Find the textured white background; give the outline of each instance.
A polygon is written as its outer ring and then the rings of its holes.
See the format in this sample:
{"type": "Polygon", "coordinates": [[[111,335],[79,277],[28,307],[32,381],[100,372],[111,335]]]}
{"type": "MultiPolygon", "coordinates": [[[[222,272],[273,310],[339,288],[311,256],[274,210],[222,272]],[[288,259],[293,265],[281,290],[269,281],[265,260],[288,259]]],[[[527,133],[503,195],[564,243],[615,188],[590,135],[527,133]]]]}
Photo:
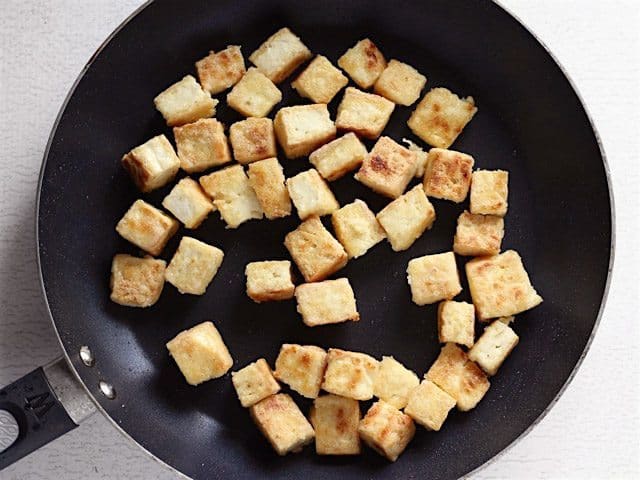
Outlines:
{"type": "MultiPolygon", "coordinates": [[[[598,333],[581,370],[554,409],[525,439],[473,478],[481,479],[532,478],[640,478],[640,385],[638,274],[640,270],[637,245],[640,240],[637,208],[640,203],[640,117],[640,60],[640,1],[575,0],[503,0],[504,5],[523,20],[551,49],[575,81],[600,131],[611,169],[617,210],[617,259],[608,304],[598,333]]],[[[138,0],[2,0],[0,19],[0,287],[0,386],[55,358],[60,353],[41,300],[34,255],[34,205],[38,173],[47,138],[61,103],[84,64],[109,33],[142,2],[138,0]]],[[[0,473],[1,480],[140,478],[172,479],[177,477],[129,443],[101,415],[95,415],[76,430],[0,473]]]]}

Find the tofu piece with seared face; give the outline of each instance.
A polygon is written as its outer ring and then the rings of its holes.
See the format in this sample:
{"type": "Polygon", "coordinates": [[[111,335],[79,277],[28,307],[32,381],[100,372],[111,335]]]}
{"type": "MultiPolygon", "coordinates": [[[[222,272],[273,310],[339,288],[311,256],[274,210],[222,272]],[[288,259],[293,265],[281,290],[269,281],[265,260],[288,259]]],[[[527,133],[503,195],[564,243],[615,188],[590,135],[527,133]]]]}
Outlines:
{"type": "Polygon", "coordinates": [[[469,155],[456,151],[437,148],[433,148],[428,152],[428,156],[423,181],[423,187],[425,192],[428,196],[440,199],[448,200],[459,203],[465,200],[468,194],[471,182],[474,159],[469,155]]]}
{"type": "Polygon", "coordinates": [[[315,439],[316,453],[320,455],[358,455],[361,451],[358,429],[360,414],[359,401],[352,399],[330,394],[316,398],[310,412],[309,416],[316,435],[315,439]]]}
{"type": "Polygon", "coordinates": [[[484,329],[483,333],[468,353],[469,359],[477,363],[487,374],[491,376],[495,375],[506,358],[512,351],[519,342],[519,337],[509,326],[500,320],[496,320],[484,329]]]}
{"type": "Polygon", "coordinates": [[[349,321],[358,321],[360,317],[357,309],[355,296],[347,277],[334,280],[327,280],[320,282],[303,284],[296,287],[295,294],[298,312],[302,315],[303,321],[306,325],[312,327],[320,325],[338,323],[349,321]]]}
{"type": "Polygon", "coordinates": [[[252,117],[235,123],[231,125],[229,132],[234,157],[240,164],[247,164],[256,161],[268,158],[275,157],[277,153],[273,121],[269,118],[254,118],[252,117]]]}
{"type": "Polygon", "coordinates": [[[421,185],[417,185],[406,193],[391,202],[375,216],[382,227],[394,251],[402,251],[408,249],[426,230],[431,228],[436,218],[435,210],[424,193],[421,185]]]}
{"type": "Polygon", "coordinates": [[[390,356],[383,356],[374,383],[374,394],[375,396],[396,408],[401,409],[406,406],[409,395],[414,388],[418,386],[419,382],[418,376],[412,371],[390,356]]]}
{"type": "Polygon", "coordinates": [[[178,228],[178,222],[163,212],[143,200],[140,199],[134,202],[116,226],[116,231],[125,239],[154,256],[159,255],[170,238],[174,235],[178,228]]]}
{"type": "Polygon", "coordinates": [[[532,285],[519,254],[511,249],[501,254],[490,257],[478,257],[468,262],[465,267],[471,295],[479,320],[484,321],[493,318],[511,316],[530,309],[542,303],[542,298],[536,291],[532,285]]]}
{"type": "Polygon", "coordinates": [[[297,91],[300,96],[310,99],[314,103],[323,103],[328,104],[340,90],[348,84],[348,78],[324,56],[318,55],[292,83],[292,87],[297,91]]]}
{"type": "Polygon", "coordinates": [[[246,117],[266,117],[276,104],[282,100],[282,93],[274,83],[256,68],[250,67],[240,80],[227,95],[227,104],[233,109],[246,117]]]}
{"type": "Polygon", "coordinates": [[[327,366],[322,385],[322,389],[330,393],[358,400],[368,400],[372,398],[374,394],[374,384],[378,369],[379,362],[372,357],[363,353],[340,350],[341,349],[329,349],[327,359],[327,366]]]}
{"type": "Polygon", "coordinates": [[[418,100],[419,96],[427,81],[426,77],[418,72],[415,68],[405,63],[392,59],[388,64],[377,80],[374,86],[374,92],[385,97],[395,103],[405,106],[410,106],[418,100]]]}
{"type": "Polygon", "coordinates": [[[280,145],[283,149],[287,158],[293,159],[307,155],[320,146],[335,138],[336,134],[336,127],[331,119],[326,104],[313,104],[309,105],[300,105],[282,108],[277,113],[274,120],[274,125],[276,136],[280,145]]]}
{"type": "Polygon", "coordinates": [[[447,301],[443,301],[438,306],[438,334],[440,343],[456,343],[471,348],[474,343],[475,312],[473,305],[465,302],[447,301]]]}
{"type": "Polygon", "coordinates": [[[232,382],[242,406],[246,408],[250,407],[262,400],[280,391],[280,386],[274,377],[270,368],[267,362],[263,357],[235,372],[231,373],[232,382]]]}
{"type": "Polygon", "coordinates": [[[384,401],[381,400],[373,404],[359,424],[358,431],[361,438],[367,445],[390,461],[395,462],[413,438],[415,433],[415,426],[411,417],[384,401]]]}
{"type": "Polygon", "coordinates": [[[203,295],[216,274],[223,260],[224,254],[220,249],[190,237],[185,236],[181,240],[177,250],[170,262],[165,273],[165,279],[179,290],[181,294],[203,295]]]}
{"type": "Polygon", "coordinates": [[[233,364],[233,360],[219,332],[211,321],[206,321],[180,333],[165,345],[189,384],[195,386],[211,379],[218,378],[226,374],[233,364]]]}
{"type": "Polygon", "coordinates": [[[263,211],[256,195],[241,165],[233,165],[199,178],[199,182],[203,189],[213,200],[215,207],[219,210],[222,217],[227,224],[227,228],[236,228],[241,224],[251,219],[262,219],[263,211]]]}
{"type": "Polygon", "coordinates": [[[224,49],[216,53],[212,51],[207,56],[196,62],[196,68],[200,82],[203,88],[213,95],[221,92],[233,86],[241,79],[245,72],[245,65],[240,46],[228,46],[224,49]]]}
{"type": "Polygon", "coordinates": [[[348,260],[348,255],[342,246],[323,225],[318,216],[312,216],[299,225],[297,229],[287,234],[284,243],[306,282],[317,282],[325,279],[345,266],[348,260]]]}
{"type": "Polygon", "coordinates": [[[364,92],[352,87],[347,87],[342,100],[338,107],[336,122],[336,127],[341,130],[354,132],[360,136],[371,139],[378,138],[386,126],[395,107],[394,103],[381,96],[375,94],[364,92]]]}
{"type": "Polygon", "coordinates": [[[391,198],[398,198],[404,191],[414,175],[417,159],[416,153],[404,148],[389,137],[383,136],[378,140],[358,171],[355,175],[356,179],[376,192],[391,198]]]}
{"type": "Polygon", "coordinates": [[[410,260],[407,268],[408,280],[411,289],[413,302],[419,305],[423,305],[435,303],[441,300],[449,300],[459,294],[462,290],[455,260],[454,252],[446,252],[444,253],[427,255],[410,260]]]}
{"type": "Polygon", "coordinates": [[[439,431],[447,417],[449,412],[456,404],[456,400],[434,383],[428,380],[423,380],[418,387],[413,390],[409,396],[408,402],[404,412],[412,418],[417,423],[429,430],[435,431],[439,431]]]}
{"type": "Polygon", "coordinates": [[[245,268],[247,294],[251,299],[257,303],[268,301],[291,299],[294,295],[295,286],[293,283],[291,271],[291,262],[287,260],[280,261],[261,261],[248,263],[245,268]]]}
{"type": "Polygon", "coordinates": [[[375,82],[384,70],[387,64],[384,56],[374,43],[370,39],[366,38],[356,43],[353,47],[347,50],[338,60],[338,64],[351,78],[357,85],[364,89],[370,88],[375,82]]]}
{"type": "Polygon", "coordinates": [[[304,220],[313,215],[321,216],[330,214],[340,208],[338,202],[327,184],[315,169],[309,169],[298,174],[286,180],[286,184],[289,195],[295,206],[301,220],[304,220]]]}
{"type": "Polygon", "coordinates": [[[198,227],[214,209],[214,205],[195,180],[188,177],[180,180],[163,200],[162,205],[189,229],[194,229],[198,227]]]}
{"type": "Polygon", "coordinates": [[[203,89],[193,76],[187,75],[180,81],[172,85],[155,97],[154,102],[156,108],[163,116],[168,126],[178,126],[193,122],[199,119],[211,117],[215,115],[216,107],[218,100],[211,98],[211,95],[203,89]]]}
{"type": "Polygon", "coordinates": [[[309,345],[283,344],[281,348],[275,364],[276,368],[274,374],[276,378],[304,397],[312,399],[318,397],[327,364],[327,352],[320,347],[309,345]]]}
{"type": "Polygon", "coordinates": [[[345,249],[350,258],[356,258],[362,256],[371,248],[386,238],[385,232],[378,222],[374,214],[363,200],[357,199],[355,201],[337,210],[332,213],[332,222],[334,230],[338,239],[345,249]]]}
{"type": "Polygon", "coordinates": [[[309,160],[327,181],[334,181],[360,166],[367,154],[366,148],[354,133],[350,132],[322,146],[310,154],[309,160]]]}
{"type": "Polygon", "coordinates": [[[465,127],[471,120],[477,111],[473,97],[462,99],[452,92],[445,88],[434,88],[427,93],[419,103],[409,119],[407,124],[413,133],[432,146],[445,149],[450,147],[465,127]]]}
{"type": "Polygon", "coordinates": [[[161,187],[172,181],[180,167],[180,161],[174,150],[172,145],[164,135],[159,135],[149,140],[143,144],[133,149],[122,158],[122,165],[129,174],[136,185],[143,192],[148,192],[161,187]]]}
{"type": "Polygon", "coordinates": [[[281,82],[286,78],[299,66],[311,57],[312,53],[304,44],[299,37],[294,34],[290,29],[285,27],[279,30],[268,38],[259,48],[250,55],[249,60],[265,75],[273,82],[277,84],[281,82]]]}
{"type": "Polygon", "coordinates": [[[163,289],[166,264],[165,260],[155,259],[150,257],[140,258],[124,254],[118,254],[113,257],[111,271],[110,284],[111,292],[110,299],[120,305],[132,307],[148,307],[154,305],[158,300],[163,289]]]}
{"type": "Polygon", "coordinates": [[[267,397],[250,408],[250,414],[256,424],[278,455],[283,456],[291,452],[299,452],[306,445],[314,440],[315,434],[312,427],[291,397],[287,394],[280,393],[267,397]]]}
{"type": "Polygon", "coordinates": [[[484,170],[476,170],[472,175],[470,202],[470,212],[474,214],[493,215],[504,217],[506,215],[508,206],[508,172],[501,170],[492,171],[484,170]]]}
{"type": "Polygon", "coordinates": [[[291,200],[285,184],[285,177],[282,167],[276,158],[270,158],[251,163],[248,167],[248,172],[249,184],[253,189],[264,213],[267,219],[273,219],[285,217],[291,214],[291,200]]]}
{"type": "Polygon", "coordinates": [[[176,142],[181,168],[188,173],[201,172],[210,168],[228,163],[232,160],[229,147],[222,123],[214,119],[201,119],[195,122],[179,127],[174,127],[173,131],[176,142]]]}
{"type": "Polygon", "coordinates": [[[502,240],[504,235],[504,218],[491,215],[475,215],[465,210],[458,218],[456,232],[454,238],[453,249],[458,255],[469,256],[487,256],[496,255],[500,252],[502,240]]]}

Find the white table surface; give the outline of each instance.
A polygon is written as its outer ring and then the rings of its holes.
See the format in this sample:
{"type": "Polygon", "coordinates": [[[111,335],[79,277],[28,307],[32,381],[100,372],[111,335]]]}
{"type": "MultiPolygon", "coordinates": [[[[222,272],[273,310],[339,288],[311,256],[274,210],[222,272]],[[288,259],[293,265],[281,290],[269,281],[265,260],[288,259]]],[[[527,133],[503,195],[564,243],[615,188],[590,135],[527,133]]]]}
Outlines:
{"type": "MultiPolygon", "coordinates": [[[[640,3],[636,0],[502,0],[504,4],[547,44],[570,74],[589,108],[603,141],[612,173],[616,207],[617,233],[616,262],[608,303],[597,335],[580,371],[555,407],[527,437],[473,478],[477,479],[540,478],[640,478],[640,375],[638,350],[640,313],[638,275],[640,264],[637,251],[640,240],[637,208],[640,204],[640,100],[640,3]]],[[[38,172],[48,136],[59,108],[82,66],[110,32],[142,2],[135,0],[2,0],[0,19],[0,249],[0,386],[57,357],[61,353],[44,309],[38,284],[34,248],[34,207],[38,172]]],[[[60,479],[73,480],[128,478],[176,479],[176,475],[149,458],[116,431],[100,414],[95,415],[75,430],[0,473],[2,480],[60,479]]]]}

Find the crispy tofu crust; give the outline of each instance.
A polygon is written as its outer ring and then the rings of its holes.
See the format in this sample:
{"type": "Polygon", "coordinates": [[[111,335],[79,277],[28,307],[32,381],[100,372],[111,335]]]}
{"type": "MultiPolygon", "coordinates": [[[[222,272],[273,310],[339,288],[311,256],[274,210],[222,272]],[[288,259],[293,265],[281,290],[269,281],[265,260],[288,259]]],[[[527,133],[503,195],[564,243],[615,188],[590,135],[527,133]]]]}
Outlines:
{"type": "Polygon", "coordinates": [[[337,237],[340,242],[344,247],[350,258],[356,258],[362,256],[371,248],[386,238],[386,234],[373,213],[364,201],[357,199],[355,201],[337,210],[332,213],[332,224],[337,237]]]}
{"type": "Polygon", "coordinates": [[[348,279],[342,278],[334,280],[327,280],[320,282],[303,284],[298,286],[295,291],[298,312],[302,315],[303,321],[306,325],[312,327],[320,325],[338,323],[349,321],[358,321],[360,316],[357,310],[355,296],[348,279]]]}
{"type": "Polygon", "coordinates": [[[154,256],[159,255],[170,238],[174,235],[178,228],[178,222],[160,210],[154,207],[143,200],[136,200],[118,223],[115,230],[125,239],[154,256]]]}
{"type": "Polygon", "coordinates": [[[250,67],[240,80],[227,95],[227,105],[246,117],[266,117],[273,107],[282,100],[282,93],[274,83],[256,68],[250,67]]]}
{"type": "Polygon", "coordinates": [[[309,169],[294,176],[286,180],[286,184],[289,195],[295,206],[301,220],[304,220],[313,215],[321,216],[330,214],[340,208],[340,207],[334,195],[328,185],[321,177],[317,170],[313,169],[309,169]]]}
{"type": "Polygon", "coordinates": [[[472,156],[457,151],[436,148],[432,148],[428,153],[427,161],[423,181],[424,191],[428,196],[460,203],[466,199],[471,184],[472,170],[474,164],[474,160],[472,156]]]}
{"type": "Polygon", "coordinates": [[[327,359],[327,368],[324,377],[322,389],[330,393],[358,400],[370,400],[373,396],[373,390],[379,362],[372,357],[363,353],[346,351],[338,349],[329,349],[327,359]]]}
{"type": "Polygon", "coordinates": [[[370,88],[375,82],[384,70],[386,66],[386,61],[383,55],[374,43],[370,39],[366,38],[357,43],[338,59],[338,65],[345,71],[357,85],[364,89],[370,88]]]}
{"type": "Polygon", "coordinates": [[[299,66],[312,56],[311,52],[298,37],[286,27],[279,30],[271,36],[255,51],[250,55],[249,60],[265,75],[273,82],[277,84],[281,82],[286,78],[299,66]]]}
{"type": "Polygon", "coordinates": [[[428,380],[423,380],[418,387],[413,390],[409,396],[408,402],[404,412],[412,418],[417,423],[429,430],[439,431],[447,417],[449,412],[456,404],[456,400],[451,396],[441,389],[434,383],[428,380]]]}
{"type": "Polygon", "coordinates": [[[405,63],[392,59],[388,64],[375,83],[374,88],[375,93],[381,95],[397,104],[409,106],[417,101],[427,81],[426,77],[418,72],[415,68],[405,63]]]}
{"type": "Polygon", "coordinates": [[[506,358],[519,342],[519,337],[507,324],[500,320],[496,320],[486,328],[483,333],[473,347],[469,352],[469,359],[477,363],[487,374],[491,376],[495,375],[506,358]]]}
{"type": "Polygon", "coordinates": [[[360,415],[359,401],[330,394],[316,398],[310,412],[309,417],[316,433],[315,442],[317,455],[355,455],[361,453],[360,441],[358,430],[360,415]]]}
{"type": "Polygon", "coordinates": [[[268,261],[252,262],[247,264],[245,269],[246,279],[246,287],[247,295],[258,304],[265,301],[283,300],[293,298],[295,287],[293,283],[291,271],[291,262],[287,260],[281,261],[268,261]]]}
{"type": "Polygon", "coordinates": [[[164,199],[162,205],[189,229],[195,229],[200,225],[215,208],[211,201],[201,188],[198,182],[190,178],[186,177],[178,182],[164,199]]]}
{"type": "Polygon", "coordinates": [[[193,122],[201,118],[206,118],[214,116],[218,100],[211,98],[210,94],[203,89],[193,76],[187,75],[181,80],[172,85],[155,97],[154,102],[156,108],[163,116],[168,126],[178,126],[193,122]]]}
{"type": "Polygon", "coordinates": [[[419,305],[423,305],[435,303],[441,300],[449,300],[459,294],[462,290],[453,251],[443,253],[423,256],[410,260],[407,270],[409,284],[411,288],[413,302],[419,305]]]}
{"type": "Polygon", "coordinates": [[[228,46],[227,48],[216,53],[212,51],[207,56],[200,60],[195,64],[201,86],[211,94],[217,94],[233,86],[241,79],[245,72],[245,65],[240,46],[228,46]]]}
{"type": "Polygon", "coordinates": [[[472,348],[475,336],[474,330],[475,326],[475,313],[473,305],[465,302],[447,301],[443,301],[438,306],[438,331],[440,343],[455,343],[472,348]]]}
{"type": "Polygon", "coordinates": [[[323,103],[328,104],[340,90],[348,84],[348,78],[325,57],[319,54],[291,84],[300,96],[310,99],[315,103],[323,103]]]}
{"type": "Polygon", "coordinates": [[[287,158],[292,159],[307,155],[322,145],[334,139],[336,135],[336,127],[331,119],[326,104],[313,104],[309,105],[299,105],[283,108],[278,111],[274,120],[274,126],[277,139],[287,158]]]}
{"type": "Polygon", "coordinates": [[[249,184],[253,189],[267,219],[273,219],[285,217],[291,215],[291,200],[285,184],[285,177],[282,167],[276,158],[269,158],[251,163],[248,168],[248,172],[249,184]]]}
{"type": "Polygon", "coordinates": [[[273,157],[277,155],[275,136],[273,125],[273,121],[269,118],[249,118],[232,124],[230,128],[230,139],[235,159],[242,164],[247,164],[256,161],[273,157]]]}
{"type": "Polygon", "coordinates": [[[334,181],[360,166],[367,154],[367,149],[354,133],[350,132],[322,146],[310,154],[309,160],[327,181],[334,181]]]}
{"type": "Polygon", "coordinates": [[[280,350],[276,363],[275,377],[282,382],[288,385],[290,388],[306,398],[317,398],[320,390],[327,364],[327,354],[325,350],[319,347],[309,345],[283,344],[280,350]]]}
{"type": "Polygon", "coordinates": [[[492,171],[482,170],[473,172],[472,179],[470,201],[470,211],[474,214],[505,216],[507,212],[508,204],[508,172],[501,170],[492,171]]]}
{"type": "Polygon", "coordinates": [[[165,261],[149,257],[139,258],[124,254],[118,254],[113,257],[110,282],[111,293],[110,297],[112,301],[124,306],[135,307],[148,307],[154,305],[159,298],[164,286],[164,274],[166,265],[165,261]]]}
{"type": "Polygon", "coordinates": [[[406,406],[409,395],[414,388],[418,386],[419,382],[418,376],[399,362],[390,356],[383,356],[374,383],[374,394],[375,396],[396,408],[401,409],[406,406]]]}
{"type": "Polygon", "coordinates": [[[341,103],[339,105],[336,120],[336,127],[341,130],[354,132],[363,137],[371,139],[378,138],[386,126],[395,107],[394,103],[381,96],[375,94],[364,92],[352,87],[347,87],[341,103]]]}
{"type": "Polygon", "coordinates": [[[190,237],[185,236],[181,240],[177,250],[165,272],[165,279],[179,290],[181,294],[203,295],[219,269],[224,257],[222,250],[190,237]]]}
{"type": "Polygon", "coordinates": [[[129,174],[136,185],[143,192],[148,192],[165,185],[170,182],[174,178],[180,167],[180,161],[174,150],[172,145],[164,135],[159,135],[149,140],[143,144],[133,149],[122,158],[122,165],[129,174]]]}
{"type": "Polygon", "coordinates": [[[268,364],[264,358],[261,358],[256,361],[248,365],[236,372],[232,372],[231,376],[232,382],[242,406],[246,408],[250,407],[267,397],[280,391],[280,386],[274,377],[268,364]]]}
{"type": "Polygon", "coordinates": [[[453,251],[459,255],[468,256],[485,256],[496,255],[500,252],[502,240],[504,235],[504,218],[490,215],[475,215],[465,211],[458,217],[456,232],[454,238],[453,251]]]}
{"type": "Polygon", "coordinates": [[[227,163],[232,160],[229,147],[222,123],[214,119],[201,119],[193,123],[187,124],[181,127],[174,127],[173,131],[176,142],[181,168],[188,173],[201,172],[207,169],[227,163]]]}
{"type": "Polygon", "coordinates": [[[411,417],[385,402],[381,400],[372,405],[372,406],[360,422],[358,431],[362,440],[379,454],[385,457],[390,461],[394,462],[405,449],[414,436],[415,432],[415,426],[411,417]]]}

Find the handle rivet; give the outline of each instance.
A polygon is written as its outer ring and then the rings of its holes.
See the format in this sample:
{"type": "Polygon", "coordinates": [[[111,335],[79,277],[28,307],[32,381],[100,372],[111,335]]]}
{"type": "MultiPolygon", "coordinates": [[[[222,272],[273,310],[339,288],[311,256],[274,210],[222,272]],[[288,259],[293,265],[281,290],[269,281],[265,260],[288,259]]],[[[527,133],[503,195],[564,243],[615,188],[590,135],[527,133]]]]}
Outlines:
{"type": "Polygon", "coordinates": [[[116,393],[114,388],[111,384],[101,380],[99,383],[99,387],[102,394],[109,399],[113,399],[116,397],[116,393]]]}
{"type": "Polygon", "coordinates": [[[92,367],[94,364],[95,360],[93,354],[89,348],[88,346],[81,346],[79,354],[80,358],[84,365],[88,367],[92,367]]]}

